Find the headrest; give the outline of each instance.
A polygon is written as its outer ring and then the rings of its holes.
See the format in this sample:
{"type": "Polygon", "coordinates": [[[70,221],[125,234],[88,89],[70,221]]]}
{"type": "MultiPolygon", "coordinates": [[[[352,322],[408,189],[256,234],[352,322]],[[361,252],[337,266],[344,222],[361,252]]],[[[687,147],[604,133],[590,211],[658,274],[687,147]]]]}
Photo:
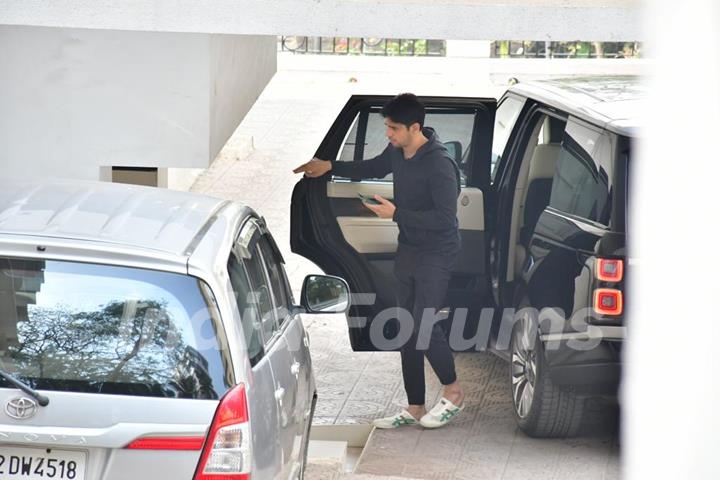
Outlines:
{"type": "Polygon", "coordinates": [[[564,134],[566,121],[554,117],[548,116],[544,119],[543,128],[543,144],[561,143],[564,134]]]}
{"type": "Polygon", "coordinates": [[[536,179],[549,179],[553,178],[556,164],[560,151],[560,145],[555,143],[551,144],[542,144],[535,147],[531,161],[528,177],[528,183],[536,179]]]}

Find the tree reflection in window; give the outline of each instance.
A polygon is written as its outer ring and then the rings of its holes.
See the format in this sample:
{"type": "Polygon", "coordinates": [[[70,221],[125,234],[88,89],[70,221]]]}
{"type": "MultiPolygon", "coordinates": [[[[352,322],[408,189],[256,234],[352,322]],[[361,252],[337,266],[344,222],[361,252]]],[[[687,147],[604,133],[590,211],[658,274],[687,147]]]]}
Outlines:
{"type": "MultiPolygon", "coordinates": [[[[48,277],[28,291],[27,270],[17,269],[12,260],[0,259],[0,303],[12,299],[18,314],[0,317],[0,358],[3,368],[36,388],[70,391],[184,398],[216,399],[225,391],[222,378],[214,383],[208,358],[222,365],[212,320],[207,308],[179,315],[177,305],[169,309],[167,298],[133,299],[130,288],[137,290],[139,283],[124,282],[122,278],[112,278],[118,290],[95,309],[79,308],[78,293],[72,291],[74,285],[63,285],[68,290],[66,302],[45,301],[41,306],[32,301],[43,289],[42,283],[48,282],[48,277]]],[[[203,302],[196,280],[186,277],[167,282],[164,286],[183,284],[183,294],[193,293],[203,302]]],[[[145,281],[166,280],[167,273],[145,271],[145,281]]]]}

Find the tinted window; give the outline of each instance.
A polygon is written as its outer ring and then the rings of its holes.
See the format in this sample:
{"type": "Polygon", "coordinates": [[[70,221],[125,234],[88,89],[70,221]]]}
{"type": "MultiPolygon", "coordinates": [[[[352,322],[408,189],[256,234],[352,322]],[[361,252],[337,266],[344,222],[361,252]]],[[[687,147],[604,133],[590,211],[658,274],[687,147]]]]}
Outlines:
{"type": "Polygon", "coordinates": [[[230,257],[228,264],[228,271],[241,318],[242,327],[250,361],[253,366],[264,355],[262,337],[260,332],[261,325],[251,286],[243,265],[233,252],[230,257]]]}
{"type": "Polygon", "coordinates": [[[550,206],[558,210],[592,221],[607,225],[609,221],[611,204],[612,152],[612,143],[609,135],[570,121],[567,125],[555,174],[553,180],[550,206]]]}
{"type": "MultiPolygon", "coordinates": [[[[232,381],[224,338],[206,287],[194,277],[172,273],[113,266],[55,261],[28,260],[0,257],[0,358],[2,368],[36,388],[52,390],[161,397],[216,399],[223,395],[232,381]]],[[[0,387],[10,386],[0,378],[0,387]]]]}
{"type": "Polygon", "coordinates": [[[287,319],[289,312],[291,306],[289,302],[289,295],[286,289],[285,280],[282,270],[280,259],[274,250],[267,236],[263,235],[259,240],[259,244],[265,263],[270,280],[270,284],[276,303],[276,315],[280,326],[287,319]]]}
{"type": "Polygon", "coordinates": [[[504,98],[498,106],[496,112],[493,134],[493,141],[491,159],[491,181],[495,180],[499,164],[516,121],[524,104],[525,101],[513,96],[509,96],[504,98]]]}
{"type": "Polygon", "coordinates": [[[273,309],[271,289],[263,264],[263,260],[259,250],[258,240],[260,234],[256,234],[255,238],[250,244],[248,248],[250,257],[245,259],[244,262],[251,281],[253,296],[249,301],[255,303],[258,309],[260,315],[262,330],[265,342],[271,339],[278,328],[273,309]]]}
{"type": "MultiPolygon", "coordinates": [[[[465,185],[466,178],[469,173],[470,163],[466,160],[470,159],[470,150],[475,114],[473,109],[447,109],[428,107],[426,110],[425,125],[435,130],[441,142],[445,143],[450,153],[456,160],[461,170],[462,184],[465,185]]],[[[351,161],[355,160],[356,145],[361,144],[359,152],[361,159],[370,159],[380,154],[388,145],[384,120],[378,109],[372,109],[358,114],[348,134],[337,161],[351,161]]],[[[388,174],[383,180],[388,182],[392,181],[392,174],[388,174]]]]}

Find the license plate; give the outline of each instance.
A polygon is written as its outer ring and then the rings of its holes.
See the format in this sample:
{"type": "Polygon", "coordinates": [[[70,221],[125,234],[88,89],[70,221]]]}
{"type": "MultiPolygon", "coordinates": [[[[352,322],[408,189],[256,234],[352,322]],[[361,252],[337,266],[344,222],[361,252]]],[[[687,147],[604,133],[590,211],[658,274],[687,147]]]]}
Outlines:
{"type": "Polygon", "coordinates": [[[62,450],[7,447],[0,445],[0,479],[44,480],[84,480],[86,457],[86,452],[62,450]]]}

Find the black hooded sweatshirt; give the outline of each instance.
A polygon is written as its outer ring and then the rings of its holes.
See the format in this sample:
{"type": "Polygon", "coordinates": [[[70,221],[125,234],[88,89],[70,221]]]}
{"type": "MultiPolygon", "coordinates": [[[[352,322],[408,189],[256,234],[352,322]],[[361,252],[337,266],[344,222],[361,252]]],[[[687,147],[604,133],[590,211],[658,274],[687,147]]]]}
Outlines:
{"type": "Polygon", "coordinates": [[[460,173],[457,165],[432,128],[426,127],[421,131],[428,140],[411,159],[405,159],[401,148],[389,144],[381,154],[371,159],[360,162],[335,162],[331,171],[336,175],[358,180],[365,178],[382,178],[393,172],[393,201],[396,207],[393,219],[399,226],[398,244],[429,253],[456,254],[460,247],[457,215],[457,199],[460,192],[460,173]]]}

